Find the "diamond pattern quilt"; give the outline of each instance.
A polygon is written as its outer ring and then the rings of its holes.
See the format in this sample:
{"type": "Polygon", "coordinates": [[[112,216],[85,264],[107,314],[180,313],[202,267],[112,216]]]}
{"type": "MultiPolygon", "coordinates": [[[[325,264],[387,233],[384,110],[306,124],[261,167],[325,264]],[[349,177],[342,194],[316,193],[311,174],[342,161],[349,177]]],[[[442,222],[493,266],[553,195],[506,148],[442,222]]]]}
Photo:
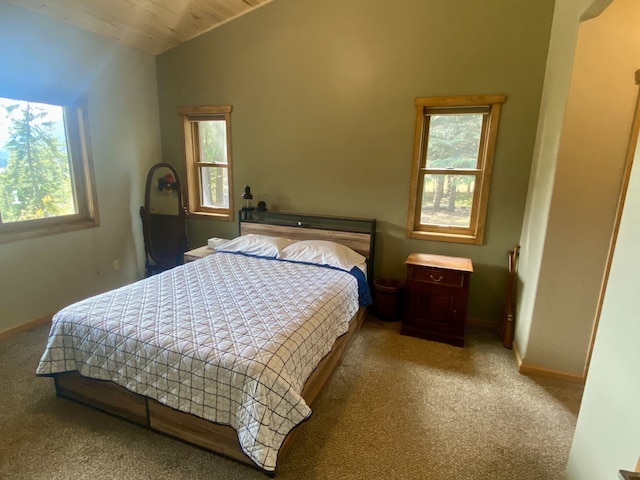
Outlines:
{"type": "Polygon", "coordinates": [[[330,351],[335,340],[349,329],[349,321],[358,310],[357,279],[347,272],[311,265],[225,253],[217,253],[118,289],[86,299],[65,308],[54,316],[47,346],[37,369],[38,376],[77,370],[83,376],[114,382],[136,393],[155,399],[168,406],[214,422],[229,425],[237,431],[242,449],[257,465],[268,471],[275,471],[278,450],[288,433],[312,413],[300,394],[306,380],[323,357],[330,351]]]}

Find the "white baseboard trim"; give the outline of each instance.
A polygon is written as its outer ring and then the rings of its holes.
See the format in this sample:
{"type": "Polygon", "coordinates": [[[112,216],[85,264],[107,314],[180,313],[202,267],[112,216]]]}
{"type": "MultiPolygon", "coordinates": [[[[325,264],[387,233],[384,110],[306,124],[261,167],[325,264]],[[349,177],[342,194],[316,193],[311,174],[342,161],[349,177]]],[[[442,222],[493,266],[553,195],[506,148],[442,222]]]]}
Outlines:
{"type": "Polygon", "coordinates": [[[528,376],[551,378],[567,382],[568,383],[572,383],[584,385],[585,381],[584,376],[565,372],[557,371],[538,366],[525,364],[523,360],[516,341],[514,340],[512,349],[517,365],[519,373],[528,376]]]}
{"type": "Polygon", "coordinates": [[[49,314],[26,323],[10,327],[4,330],[0,331],[0,340],[10,337],[21,332],[27,331],[39,326],[46,324],[51,322],[53,314],[49,314]]]}

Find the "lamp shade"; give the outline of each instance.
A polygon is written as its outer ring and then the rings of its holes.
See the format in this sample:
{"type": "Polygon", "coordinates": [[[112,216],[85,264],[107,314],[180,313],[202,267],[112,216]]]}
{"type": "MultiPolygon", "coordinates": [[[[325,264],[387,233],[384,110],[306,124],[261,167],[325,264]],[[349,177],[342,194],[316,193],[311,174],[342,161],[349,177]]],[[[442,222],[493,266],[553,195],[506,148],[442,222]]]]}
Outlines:
{"type": "Polygon", "coordinates": [[[249,187],[248,185],[244,187],[244,191],[242,194],[241,198],[245,200],[249,200],[253,199],[253,195],[251,194],[250,185],[249,187]]]}

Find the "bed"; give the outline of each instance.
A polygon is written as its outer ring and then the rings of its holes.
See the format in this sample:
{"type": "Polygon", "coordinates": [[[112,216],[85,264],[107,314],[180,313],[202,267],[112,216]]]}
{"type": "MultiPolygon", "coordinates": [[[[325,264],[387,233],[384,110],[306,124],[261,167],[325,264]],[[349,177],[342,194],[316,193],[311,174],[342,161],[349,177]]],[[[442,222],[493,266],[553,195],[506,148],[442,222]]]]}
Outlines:
{"type": "Polygon", "coordinates": [[[121,288],[69,305],[54,316],[48,342],[36,375],[53,377],[57,395],[100,409],[142,426],[226,456],[274,474],[279,459],[297,432],[296,426],[310,416],[312,404],[328,380],[363,321],[370,299],[367,279],[371,281],[375,234],[375,220],[251,211],[243,211],[239,223],[239,236],[222,246],[216,253],[121,288]]]}

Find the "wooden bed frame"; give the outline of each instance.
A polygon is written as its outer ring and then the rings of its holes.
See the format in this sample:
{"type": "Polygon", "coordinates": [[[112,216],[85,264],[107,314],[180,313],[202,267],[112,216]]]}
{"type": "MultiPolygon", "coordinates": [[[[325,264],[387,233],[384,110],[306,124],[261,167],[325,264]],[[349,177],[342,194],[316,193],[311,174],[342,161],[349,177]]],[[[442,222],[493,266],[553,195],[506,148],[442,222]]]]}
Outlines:
{"type": "MultiPolygon", "coordinates": [[[[229,426],[215,423],[168,407],[152,399],[132,392],[112,382],[93,379],[82,376],[76,372],[55,374],[54,381],[57,395],[98,409],[147,428],[231,458],[259,469],[270,475],[276,473],[263,470],[258,466],[242,451],[235,430],[229,426]]],[[[252,233],[293,238],[300,240],[307,239],[329,240],[346,245],[367,257],[369,268],[368,277],[371,282],[375,233],[375,220],[334,217],[320,217],[305,215],[264,212],[254,216],[252,211],[241,211],[240,224],[240,234],[252,233]]],[[[313,404],[340,363],[344,353],[360,328],[366,316],[366,307],[361,307],[352,320],[348,332],[337,339],[330,352],[319,364],[307,380],[302,391],[302,396],[309,406],[313,404]]],[[[297,426],[288,435],[278,454],[279,459],[299,430],[297,426]]]]}

